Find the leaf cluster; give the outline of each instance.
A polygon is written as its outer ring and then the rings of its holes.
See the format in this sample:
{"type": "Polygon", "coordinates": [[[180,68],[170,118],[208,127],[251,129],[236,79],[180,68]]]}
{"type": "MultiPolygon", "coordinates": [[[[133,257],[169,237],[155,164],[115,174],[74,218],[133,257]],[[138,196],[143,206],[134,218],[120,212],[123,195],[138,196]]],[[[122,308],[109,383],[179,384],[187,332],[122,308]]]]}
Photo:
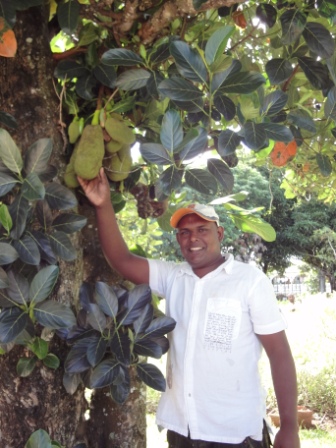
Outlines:
{"type": "Polygon", "coordinates": [[[59,270],[57,263],[59,258],[68,261],[74,260],[77,254],[68,235],[80,230],[86,223],[86,218],[69,211],[77,205],[77,200],[72,192],[53,180],[57,173],[56,168],[49,163],[52,150],[51,140],[47,138],[39,139],[29,147],[23,156],[8,132],[0,128],[0,309],[0,341],[2,353],[9,351],[16,344],[26,345],[33,354],[32,357],[23,358],[18,362],[17,371],[22,376],[30,375],[39,359],[49,368],[58,368],[59,362],[56,356],[48,352],[48,344],[44,337],[40,337],[41,327],[53,330],[72,326],[75,322],[75,316],[69,307],[49,298],[57,282],[59,270]]]}
{"type": "Polygon", "coordinates": [[[64,337],[71,346],[65,365],[64,385],[69,393],[74,393],[80,383],[91,389],[108,387],[113,400],[120,404],[126,400],[130,392],[130,382],[129,367],[135,364],[138,377],[147,385],[159,391],[165,391],[165,380],[160,370],[155,366],[145,362],[145,357],[159,358],[168,351],[169,343],[165,334],[173,330],[175,326],[175,322],[172,318],[162,315],[153,307],[150,288],[146,285],[139,285],[128,291],[124,289],[110,286],[103,282],[98,282],[94,285],[84,283],[81,288],[80,295],[80,301],[82,308],[77,315],[77,324],[70,329],[59,332],[60,336],[64,337]]]}

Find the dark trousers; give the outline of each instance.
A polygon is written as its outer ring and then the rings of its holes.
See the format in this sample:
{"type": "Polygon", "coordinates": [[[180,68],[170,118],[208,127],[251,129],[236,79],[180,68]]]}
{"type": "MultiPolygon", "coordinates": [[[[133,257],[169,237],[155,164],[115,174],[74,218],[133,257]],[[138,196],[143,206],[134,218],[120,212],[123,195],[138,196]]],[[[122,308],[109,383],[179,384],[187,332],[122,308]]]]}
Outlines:
{"type": "Polygon", "coordinates": [[[270,439],[267,428],[264,421],[263,436],[263,441],[258,441],[254,440],[248,437],[242,442],[238,444],[223,443],[202,441],[203,440],[193,440],[188,437],[183,436],[173,431],[167,430],[167,439],[169,448],[270,448],[271,444],[270,439]]]}

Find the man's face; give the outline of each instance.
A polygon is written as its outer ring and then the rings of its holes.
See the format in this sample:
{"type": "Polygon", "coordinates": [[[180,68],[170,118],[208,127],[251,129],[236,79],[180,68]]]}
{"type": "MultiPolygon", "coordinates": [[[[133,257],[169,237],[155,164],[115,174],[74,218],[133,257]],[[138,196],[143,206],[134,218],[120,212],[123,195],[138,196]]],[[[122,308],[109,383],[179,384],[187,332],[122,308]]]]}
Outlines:
{"type": "Polygon", "coordinates": [[[203,271],[210,272],[215,269],[218,265],[222,263],[221,249],[220,244],[223,238],[224,231],[222,227],[211,221],[207,221],[203,219],[196,214],[190,214],[185,216],[179,221],[178,225],[177,240],[181,249],[182,255],[195,271],[199,269],[203,271]]]}

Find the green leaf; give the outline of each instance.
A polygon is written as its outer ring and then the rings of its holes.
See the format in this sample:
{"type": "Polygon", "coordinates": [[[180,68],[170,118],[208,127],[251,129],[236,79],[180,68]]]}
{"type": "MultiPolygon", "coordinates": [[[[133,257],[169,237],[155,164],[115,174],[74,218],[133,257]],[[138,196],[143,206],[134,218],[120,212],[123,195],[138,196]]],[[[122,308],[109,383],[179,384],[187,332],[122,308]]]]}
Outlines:
{"type": "Polygon", "coordinates": [[[17,122],[15,118],[10,114],[3,111],[0,111],[0,124],[1,124],[15,130],[16,128],[17,130],[17,122]]]}
{"type": "Polygon", "coordinates": [[[31,283],[29,291],[29,297],[32,303],[36,304],[45,300],[49,296],[53,289],[56,283],[58,277],[59,271],[59,267],[52,265],[54,266],[48,266],[40,270],[34,277],[31,283]]]}
{"type": "Polygon", "coordinates": [[[129,372],[127,368],[120,365],[119,374],[115,381],[115,383],[110,386],[111,397],[117,404],[122,405],[127,399],[129,395],[130,391],[130,376],[129,372]]]}
{"type": "Polygon", "coordinates": [[[271,84],[277,85],[282,83],[290,77],[293,72],[293,68],[291,63],[287,59],[279,58],[275,58],[270,60],[266,63],[265,68],[267,75],[271,84]]]}
{"type": "Polygon", "coordinates": [[[285,106],[287,102],[288,98],[287,94],[281,90],[277,90],[272,92],[264,98],[261,110],[261,112],[267,116],[271,116],[276,114],[282,110],[285,106]]]}
{"type": "Polygon", "coordinates": [[[327,66],[316,60],[312,58],[308,57],[302,57],[298,58],[298,62],[301,68],[304,72],[307,78],[315,89],[326,89],[330,85],[331,81],[329,77],[329,72],[327,66]]]}
{"type": "Polygon", "coordinates": [[[329,177],[333,170],[333,168],[329,157],[326,155],[318,153],[316,156],[316,160],[321,173],[324,177],[329,177]]]}
{"type": "Polygon", "coordinates": [[[51,353],[48,353],[44,359],[43,357],[43,363],[45,366],[54,370],[58,369],[60,365],[60,361],[58,357],[55,355],[51,353]]]}
{"type": "MultiPolygon", "coordinates": [[[[87,359],[88,338],[77,341],[73,346],[72,346],[70,350],[66,359],[64,368],[66,373],[71,374],[76,373],[80,373],[84,372],[90,368],[91,366],[87,359]]],[[[69,382],[70,378],[66,378],[68,388],[69,386],[72,390],[77,388],[78,384],[77,383],[76,378],[73,378],[74,381],[70,381],[69,382]]]]}
{"type": "Polygon", "coordinates": [[[100,308],[106,315],[110,317],[115,318],[118,312],[118,307],[119,305],[117,295],[112,287],[103,282],[96,282],[95,287],[95,299],[97,303],[100,308]]]}
{"type": "Polygon", "coordinates": [[[153,314],[154,310],[152,304],[147,304],[138,318],[133,322],[133,326],[134,330],[136,336],[144,332],[151,322],[153,318],[153,314]]]}
{"type": "Polygon", "coordinates": [[[46,192],[45,197],[50,208],[54,210],[64,210],[74,208],[77,204],[77,200],[74,194],[66,187],[55,182],[54,182],[47,185],[45,189],[46,192]]]}
{"type": "Polygon", "coordinates": [[[154,318],[144,331],[144,333],[143,337],[146,338],[157,338],[163,336],[172,331],[173,331],[176,325],[176,321],[172,318],[167,316],[161,316],[154,318]]]}
{"type": "Polygon", "coordinates": [[[215,94],[214,99],[214,104],[216,108],[224,117],[226,121],[230,121],[235,117],[236,113],[236,107],[234,103],[230,98],[226,96],[221,94],[220,91],[215,94]]]}
{"type": "Polygon", "coordinates": [[[6,265],[11,263],[15,261],[19,256],[17,252],[14,248],[14,247],[7,243],[0,242],[0,265],[6,265]]]}
{"type": "Polygon", "coordinates": [[[101,63],[94,68],[93,73],[95,77],[101,84],[111,88],[114,88],[116,84],[117,74],[113,66],[110,66],[106,64],[101,63]]]}
{"type": "Polygon", "coordinates": [[[303,36],[309,48],[309,50],[323,58],[327,58],[331,57],[334,53],[335,47],[334,39],[330,33],[322,24],[315,22],[308,22],[305,27],[303,32],[303,36]]]}
{"type": "Polygon", "coordinates": [[[229,129],[226,129],[219,134],[218,141],[218,153],[223,157],[225,157],[229,155],[234,154],[241,141],[241,137],[235,132],[229,129]]]}
{"type": "Polygon", "coordinates": [[[32,352],[36,355],[38,359],[42,360],[43,359],[47,356],[49,347],[48,342],[38,337],[36,337],[33,341],[29,346],[32,352]]]}
{"type": "Polygon", "coordinates": [[[207,42],[205,47],[205,51],[204,55],[207,62],[210,65],[220,58],[224,51],[227,45],[229,39],[236,29],[232,26],[225,26],[216,30],[210,37],[207,42]]]}
{"type": "Polygon", "coordinates": [[[324,105],[324,116],[329,119],[330,118],[336,121],[336,88],[334,85],[329,91],[327,97],[327,99],[324,105]]]}
{"type": "Polygon", "coordinates": [[[74,261],[77,257],[77,253],[70,240],[68,236],[63,232],[55,231],[48,235],[50,244],[51,247],[56,256],[66,261],[74,261]]]}
{"type": "Polygon", "coordinates": [[[207,70],[205,65],[199,53],[195,50],[191,48],[186,42],[180,41],[174,41],[170,46],[170,51],[175,60],[176,66],[179,73],[184,77],[192,81],[207,84],[207,70]]]}
{"type": "Polygon", "coordinates": [[[207,160],[207,166],[209,171],[216,179],[223,188],[226,194],[231,194],[234,184],[234,178],[232,173],[230,169],[226,163],[221,160],[212,158],[207,160]]]}
{"type": "Polygon", "coordinates": [[[213,93],[217,91],[228,78],[239,73],[242,67],[242,65],[240,61],[236,59],[232,59],[230,65],[224,69],[220,71],[215,73],[212,79],[211,85],[210,87],[211,93],[213,93]]]}
{"type": "Polygon", "coordinates": [[[263,124],[257,123],[251,122],[253,121],[249,121],[244,124],[243,130],[244,132],[244,141],[247,146],[253,150],[259,150],[265,145],[266,141],[266,135],[265,130],[263,124]]]}
{"type": "Polygon", "coordinates": [[[23,233],[26,227],[26,223],[28,214],[30,208],[29,203],[22,195],[18,195],[15,199],[13,203],[8,207],[9,212],[12,218],[13,226],[10,234],[13,239],[19,239],[23,233]]]}
{"type": "Polygon", "coordinates": [[[180,116],[177,112],[173,110],[168,110],[165,114],[163,118],[161,127],[160,138],[161,142],[165,149],[167,149],[171,153],[173,153],[175,148],[176,150],[182,142],[183,138],[183,130],[181,121],[180,116]]]}
{"type": "Polygon", "coordinates": [[[24,165],[25,171],[27,175],[33,172],[38,174],[44,171],[47,167],[52,151],[52,140],[49,138],[41,138],[29,147],[25,154],[24,161],[24,165]]]}
{"type": "Polygon", "coordinates": [[[1,204],[0,207],[0,223],[6,231],[8,233],[9,233],[12,227],[13,223],[12,224],[12,219],[8,210],[8,209],[7,205],[3,204],[1,204]]]}
{"type": "Polygon", "coordinates": [[[87,222],[87,218],[83,216],[73,213],[62,213],[55,218],[52,222],[51,227],[56,230],[69,234],[76,232],[80,230],[85,226],[87,222]]]}
{"type": "Polygon", "coordinates": [[[28,377],[33,371],[36,365],[37,360],[36,357],[31,357],[27,358],[21,358],[19,359],[17,364],[16,369],[17,374],[21,377],[28,377]]]}
{"type": "Polygon", "coordinates": [[[90,338],[90,339],[87,350],[87,358],[91,366],[94,367],[102,360],[105,354],[108,342],[105,337],[99,336],[94,336],[90,338]]]}
{"type": "Polygon", "coordinates": [[[85,75],[79,78],[78,79],[76,83],[76,92],[79,97],[89,101],[93,99],[95,95],[93,91],[93,90],[97,85],[97,80],[90,72],[85,75]]]}
{"type": "Polygon", "coordinates": [[[189,81],[179,78],[170,78],[172,79],[167,79],[163,81],[159,84],[159,91],[165,96],[173,100],[180,100],[189,101],[196,100],[204,95],[201,90],[200,90],[189,81]]]}
{"type": "Polygon", "coordinates": [[[39,429],[32,434],[28,440],[24,448],[52,448],[51,441],[49,436],[47,432],[41,429],[39,429]]]}
{"type": "Polygon", "coordinates": [[[284,45],[289,45],[296,41],[296,39],[300,37],[306,25],[307,20],[305,15],[297,8],[293,9],[289,9],[284,12],[280,18],[281,25],[282,31],[282,35],[281,40],[284,45]]]}
{"type": "Polygon", "coordinates": [[[132,66],[141,64],[142,65],[144,64],[144,60],[134,52],[130,50],[119,48],[113,48],[115,49],[110,49],[103,53],[101,60],[101,63],[108,66],[132,66]]]}
{"type": "Polygon", "coordinates": [[[190,128],[184,136],[180,144],[174,148],[174,154],[179,154],[181,150],[182,151],[185,146],[190,144],[191,142],[195,142],[197,138],[200,135],[197,128],[190,128]]]}
{"type": "Polygon", "coordinates": [[[37,245],[33,239],[27,234],[25,234],[18,240],[14,240],[13,245],[19,255],[20,259],[25,263],[31,265],[35,265],[35,266],[39,265],[41,259],[39,250],[37,245]]]}
{"type": "Polygon", "coordinates": [[[179,158],[181,161],[191,159],[205,151],[208,145],[208,134],[206,130],[201,127],[193,128],[193,130],[197,130],[197,136],[185,144],[187,140],[188,133],[183,141],[181,145],[182,149],[179,153],[179,158]]]}
{"type": "Polygon", "coordinates": [[[124,72],[119,75],[116,81],[116,86],[123,90],[128,91],[136,90],[146,86],[147,83],[151,76],[150,72],[144,69],[131,69],[124,72]]]}
{"type": "Polygon", "coordinates": [[[93,22],[89,22],[82,26],[79,33],[78,38],[77,46],[79,47],[83,46],[87,46],[99,39],[99,27],[95,24],[93,22]]]}
{"type": "Polygon", "coordinates": [[[0,289],[5,288],[7,288],[9,285],[9,280],[7,275],[4,269],[0,267],[0,289]]]}
{"type": "Polygon", "coordinates": [[[167,150],[161,144],[153,143],[144,143],[140,145],[140,151],[145,160],[151,163],[159,165],[169,165],[173,163],[172,157],[167,150]]]}
{"type": "Polygon", "coordinates": [[[39,177],[35,172],[31,172],[24,180],[22,186],[21,194],[29,201],[35,201],[44,199],[45,193],[45,188],[39,177]]]}
{"type": "Polygon", "coordinates": [[[300,128],[301,128],[309,132],[314,133],[316,132],[316,126],[313,120],[306,111],[302,110],[298,110],[294,112],[290,112],[287,117],[289,123],[296,125],[300,128]]]}
{"type": "Polygon", "coordinates": [[[257,6],[256,11],[256,15],[260,20],[260,21],[264,23],[270,28],[271,28],[275,25],[277,17],[277,10],[270,4],[266,3],[262,3],[257,6]]]}
{"type": "Polygon", "coordinates": [[[119,362],[110,358],[101,362],[98,366],[94,368],[90,377],[90,388],[102,388],[112,384],[115,381],[119,374],[120,369],[119,366],[120,366],[119,362]]]}
{"type": "Polygon", "coordinates": [[[0,0],[1,11],[1,15],[12,29],[15,24],[16,20],[16,5],[12,2],[0,0]]]}
{"type": "Polygon", "coordinates": [[[274,229],[270,224],[255,216],[247,215],[242,215],[230,214],[231,219],[232,219],[237,227],[244,232],[251,233],[255,233],[261,237],[264,241],[270,242],[275,241],[276,237],[276,233],[274,229]]]}
{"type": "Polygon", "coordinates": [[[8,273],[8,278],[10,283],[8,288],[7,293],[10,299],[11,299],[17,304],[26,306],[29,301],[29,285],[28,281],[21,273],[10,270],[8,273]]]}
{"type": "Polygon", "coordinates": [[[51,329],[70,328],[76,324],[76,318],[70,308],[64,305],[59,303],[52,300],[48,300],[38,304],[34,309],[34,315],[37,321],[42,325],[51,329]]]}
{"type": "Polygon", "coordinates": [[[129,292],[128,297],[127,305],[125,310],[120,316],[119,321],[119,325],[128,325],[132,323],[140,316],[143,309],[148,303],[151,303],[151,291],[148,285],[144,284],[142,285],[138,285],[129,292]]]}
{"type": "Polygon", "coordinates": [[[174,190],[178,190],[181,186],[183,174],[183,171],[178,169],[177,169],[173,164],[160,174],[158,181],[160,187],[163,193],[169,196],[174,190]]]}
{"type": "Polygon", "coordinates": [[[78,78],[88,74],[89,72],[86,66],[81,62],[75,60],[67,59],[59,62],[56,67],[54,71],[54,76],[62,80],[70,80],[74,78],[78,78]]]}
{"type": "Polygon", "coordinates": [[[0,172],[0,197],[3,196],[13,189],[16,184],[17,184],[18,180],[7,174],[0,172]]]}
{"type": "Polygon", "coordinates": [[[70,0],[67,2],[58,4],[57,9],[57,16],[59,24],[63,32],[69,35],[71,35],[75,33],[79,20],[80,6],[77,0],[70,0]]]}
{"type": "Polygon", "coordinates": [[[155,366],[151,364],[143,363],[137,363],[137,374],[140,379],[148,386],[154,389],[159,391],[164,392],[166,388],[166,382],[164,377],[161,371],[155,366]]]}
{"type": "Polygon", "coordinates": [[[16,144],[8,132],[4,129],[0,129],[0,158],[6,167],[11,171],[15,173],[20,174],[23,167],[23,162],[21,154],[16,144]]]}
{"type": "Polygon", "coordinates": [[[251,93],[260,87],[261,85],[265,83],[265,79],[260,73],[256,72],[241,72],[227,78],[221,85],[220,91],[227,93],[235,93],[244,94],[251,93]]]}
{"type": "Polygon", "coordinates": [[[264,130],[267,137],[275,141],[281,141],[287,143],[288,143],[294,139],[294,137],[291,131],[287,126],[275,123],[263,123],[262,126],[264,130]]]}
{"type": "Polygon", "coordinates": [[[27,313],[16,307],[12,307],[1,311],[0,316],[0,343],[5,344],[9,343],[15,340],[19,335],[25,328],[28,322],[29,318],[27,313]]]}
{"type": "Polygon", "coordinates": [[[216,194],[218,188],[216,179],[213,175],[206,170],[200,169],[194,168],[196,169],[190,169],[186,170],[185,176],[185,180],[188,185],[192,188],[198,191],[203,194],[207,194],[212,195],[216,194]]]}

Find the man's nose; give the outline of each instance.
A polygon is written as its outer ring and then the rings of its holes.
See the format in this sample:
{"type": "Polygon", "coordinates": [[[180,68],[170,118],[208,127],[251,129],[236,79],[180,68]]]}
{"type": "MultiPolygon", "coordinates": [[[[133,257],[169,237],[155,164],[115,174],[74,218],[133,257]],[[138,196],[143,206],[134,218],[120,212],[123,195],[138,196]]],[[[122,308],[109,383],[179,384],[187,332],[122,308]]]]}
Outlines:
{"type": "Polygon", "coordinates": [[[190,235],[190,239],[191,241],[195,241],[199,238],[198,237],[196,232],[191,232],[190,235]]]}

